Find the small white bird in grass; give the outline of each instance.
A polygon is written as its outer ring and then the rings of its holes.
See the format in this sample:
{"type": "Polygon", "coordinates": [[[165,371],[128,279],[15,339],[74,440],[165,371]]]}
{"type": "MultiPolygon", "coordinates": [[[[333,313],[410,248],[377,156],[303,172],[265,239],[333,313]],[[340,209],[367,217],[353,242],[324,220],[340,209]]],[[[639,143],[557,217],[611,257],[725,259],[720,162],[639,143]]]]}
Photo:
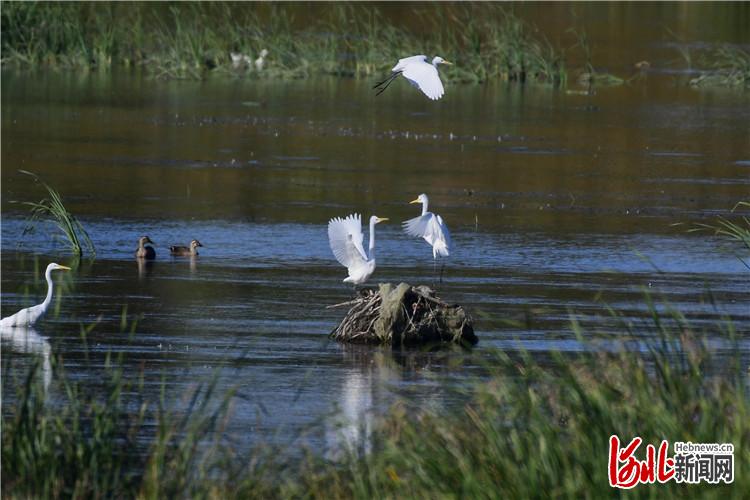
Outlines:
{"type": "Polygon", "coordinates": [[[427,195],[423,193],[409,204],[422,203],[422,213],[419,217],[413,218],[403,222],[402,226],[404,230],[408,235],[422,238],[432,246],[433,258],[436,262],[438,256],[447,258],[450,254],[451,242],[450,233],[441,216],[428,211],[428,207],[429,201],[427,195]]]}
{"type": "Polygon", "coordinates": [[[259,56],[254,62],[255,67],[257,71],[262,71],[265,63],[265,59],[268,55],[269,53],[267,49],[262,49],[260,52],[259,56]]]}
{"type": "Polygon", "coordinates": [[[243,54],[241,53],[230,52],[230,56],[232,63],[233,68],[239,68],[243,61],[243,54]]]}
{"type": "Polygon", "coordinates": [[[370,219],[369,257],[363,246],[363,236],[361,224],[361,216],[357,214],[352,214],[343,219],[337,217],[330,220],[328,224],[328,234],[330,246],[337,261],[347,268],[349,276],[342,281],[357,285],[365,283],[373,273],[376,266],[374,253],[375,243],[375,224],[389,220],[385,218],[381,218],[373,215],[370,219]]]}
{"type": "Polygon", "coordinates": [[[47,267],[45,273],[45,278],[48,285],[48,289],[46,297],[43,303],[22,310],[13,315],[0,320],[0,327],[30,326],[35,324],[46,312],[51,305],[53,293],[54,285],[51,275],[52,271],[57,270],[70,270],[70,267],[60,265],[56,263],[50,263],[47,267]]]}
{"type": "Polygon", "coordinates": [[[374,88],[381,88],[375,95],[380,95],[399,75],[403,75],[413,86],[419,88],[426,96],[432,100],[440,99],[444,93],[444,88],[439,76],[437,68],[439,64],[453,65],[439,56],[434,57],[430,64],[426,55],[417,55],[401,59],[398,62],[392,69],[392,73],[389,77],[375,85],[374,88]]]}

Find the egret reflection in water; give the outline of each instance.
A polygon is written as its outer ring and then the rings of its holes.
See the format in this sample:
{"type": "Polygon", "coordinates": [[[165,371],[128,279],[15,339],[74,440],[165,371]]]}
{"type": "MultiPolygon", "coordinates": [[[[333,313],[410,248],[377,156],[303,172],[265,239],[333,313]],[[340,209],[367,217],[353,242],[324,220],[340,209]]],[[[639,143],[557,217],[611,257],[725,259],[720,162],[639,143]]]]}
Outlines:
{"type": "Polygon", "coordinates": [[[49,386],[52,377],[51,356],[51,346],[49,342],[36,331],[33,327],[27,326],[20,326],[12,327],[0,326],[0,335],[4,347],[15,353],[34,354],[41,356],[42,360],[42,373],[45,391],[49,386]]]}

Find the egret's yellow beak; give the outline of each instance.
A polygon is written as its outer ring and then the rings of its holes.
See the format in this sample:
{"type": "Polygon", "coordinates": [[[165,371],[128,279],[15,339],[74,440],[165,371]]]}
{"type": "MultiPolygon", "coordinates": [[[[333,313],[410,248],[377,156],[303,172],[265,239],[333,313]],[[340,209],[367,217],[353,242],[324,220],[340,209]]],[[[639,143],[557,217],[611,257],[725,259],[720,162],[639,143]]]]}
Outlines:
{"type": "Polygon", "coordinates": [[[441,64],[449,65],[453,65],[454,64],[448,61],[444,60],[443,60],[441,64]]]}
{"type": "Polygon", "coordinates": [[[65,270],[71,270],[71,268],[66,266],[59,265],[58,269],[65,270]]]}
{"type": "Polygon", "coordinates": [[[410,201],[409,204],[421,203],[422,202],[418,199],[417,199],[410,201]]]}
{"type": "Polygon", "coordinates": [[[390,220],[387,218],[378,218],[378,222],[382,222],[390,220]]]}

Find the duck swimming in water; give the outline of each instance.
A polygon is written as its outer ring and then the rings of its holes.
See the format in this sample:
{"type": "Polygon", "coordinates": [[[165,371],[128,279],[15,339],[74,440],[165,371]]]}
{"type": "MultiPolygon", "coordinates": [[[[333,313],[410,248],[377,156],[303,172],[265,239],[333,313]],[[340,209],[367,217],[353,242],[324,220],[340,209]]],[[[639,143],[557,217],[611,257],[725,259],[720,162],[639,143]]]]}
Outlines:
{"type": "Polygon", "coordinates": [[[140,259],[152,260],[156,258],[156,253],[154,248],[150,246],[145,246],[146,242],[153,245],[155,243],[147,236],[141,236],[138,241],[138,248],[135,253],[135,256],[140,259]]]}
{"type": "Polygon", "coordinates": [[[198,256],[197,247],[204,247],[198,240],[194,239],[190,243],[189,247],[177,245],[170,246],[170,253],[175,256],[198,256]]]}

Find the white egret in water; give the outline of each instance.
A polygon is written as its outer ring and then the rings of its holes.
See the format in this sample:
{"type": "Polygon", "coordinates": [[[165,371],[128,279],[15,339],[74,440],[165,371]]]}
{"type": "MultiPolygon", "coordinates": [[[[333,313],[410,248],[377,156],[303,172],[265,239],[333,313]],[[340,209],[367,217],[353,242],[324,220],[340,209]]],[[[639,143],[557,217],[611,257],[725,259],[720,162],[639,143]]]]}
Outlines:
{"type": "Polygon", "coordinates": [[[418,55],[400,59],[396,65],[392,68],[392,72],[389,77],[375,85],[374,88],[380,88],[376,95],[380,95],[399,75],[403,75],[413,86],[421,90],[426,96],[432,100],[440,99],[444,93],[444,89],[438,73],[437,66],[441,64],[453,65],[439,56],[434,57],[430,64],[426,55],[418,55]]]}
{"type": "Polygon", "coordinates": [[[361,225],[361,216],[357,214],[352,214],[343,219],[338,217],[329,220],[328,228],[329,243],[334,255],[338,262],[347,268],[349,276],[342,281],[356,284],[362,284],[372,275],[376,266],[374,253],[375,243],[375,225],[389,219],[377,217],[373,215],[370,220],[369,257],[363,246],[363,235],[361,225]]]}
{"type": "Polygon", "coordinates": [[[410,204],[418,203],[422,203],[422,215],[403,222],[402,226],[404,230],[408,235],[422,238],[432,246],[433,256],[435,264],[438,256],[447,258],[450,254],[451,242],[450,233],[441,216],[428,211],[429,200],[426,194],[422,193],[416,199],[411,201],[410,204]]]}
{"type": "Polygon", "coordinates": [[[54,284],[51,275],[52,271],[57,270],[70,270],[70,267],[60,265],[56,263],[51,263],[46,267],[45,276],[48,286],[47,294],[44,302],[38,305],[24,309],[11,316],[4,318],[0,321],[0,328],[20,326],[29,326],[33,325],[46,313],[52,302],[54,284]]]}

